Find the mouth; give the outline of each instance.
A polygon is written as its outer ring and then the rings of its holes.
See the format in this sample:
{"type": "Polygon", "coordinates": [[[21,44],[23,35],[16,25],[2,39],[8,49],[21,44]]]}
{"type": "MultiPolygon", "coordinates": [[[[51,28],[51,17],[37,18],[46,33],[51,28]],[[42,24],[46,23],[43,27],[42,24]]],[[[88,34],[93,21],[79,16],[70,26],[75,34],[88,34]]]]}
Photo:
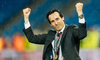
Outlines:
{"type": "Polygon", "coordinates": [[[59,28],[58,24],[56,27],[57,28],[59,28]]]}

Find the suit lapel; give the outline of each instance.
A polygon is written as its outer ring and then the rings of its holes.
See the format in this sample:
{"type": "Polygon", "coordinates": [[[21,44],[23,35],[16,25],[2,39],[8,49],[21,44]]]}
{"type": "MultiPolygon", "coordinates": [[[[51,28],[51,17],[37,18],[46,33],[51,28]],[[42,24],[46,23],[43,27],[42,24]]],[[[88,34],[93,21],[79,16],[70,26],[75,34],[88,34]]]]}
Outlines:
{"type": "Polygon", "coordinates": [[[56,31],[51,31],[47,40],[47,41],[45,45],[44,52],[45,54],[47,47],[51,44],[49,43],[53,43],[52,42],[55,38],[56,31]]]}
{"type": "MultiPolygon", "coordinates": [[[[66,36],[68,28],[68,26],[66,25],[64,30],[63,33],[61,40],[61,47],[63,48],[63,41],[65,36],[66,36]]],[[[62,49],[62,50],[63,50],[64,49],[62,49]]]]}
{"type": "Polygon", "coordinates": [[[62,39],[63,39],[66,34],[68,26],[66,25],[64,30],[63,33],[61,40],[62,39]]]}
{"type": "Polygon", "coordinates": [[[48,41],[48,46],[55,38],[56,31],[52,31],[49,36],[48,41]]]}

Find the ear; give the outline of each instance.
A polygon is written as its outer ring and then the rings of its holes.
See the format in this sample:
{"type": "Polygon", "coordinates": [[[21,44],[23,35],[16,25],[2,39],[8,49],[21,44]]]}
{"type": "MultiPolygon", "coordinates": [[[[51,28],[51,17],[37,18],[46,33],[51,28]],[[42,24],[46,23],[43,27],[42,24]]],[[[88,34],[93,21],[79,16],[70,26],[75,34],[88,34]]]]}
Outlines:
{"type": "Polygon", "coordinates": [[[64,21],[64,17],[62,17],[63,22],[64,21]]]}

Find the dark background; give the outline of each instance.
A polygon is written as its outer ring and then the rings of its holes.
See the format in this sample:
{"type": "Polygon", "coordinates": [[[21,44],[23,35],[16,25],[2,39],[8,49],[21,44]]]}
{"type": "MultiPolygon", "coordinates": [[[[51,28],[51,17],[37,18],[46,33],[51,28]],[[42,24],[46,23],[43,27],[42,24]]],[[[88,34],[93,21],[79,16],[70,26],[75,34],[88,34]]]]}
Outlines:
{"type": "Polygon", "coordinates": [[[87,24],[88,29],[90,29],[92,27],[96,27],[98,29],[100,28],[99,24],[100,26],[100,0],[0,0],[0,36],[12,36],[16,33],[18,32],[22,34],[23,35],[22,29],[24,28],[24,20],[22,11],[23,9],[28,7],[32,9],[32,11],[30,15],[30,22],[33,29],[38,29],[42,31],[48,30],[50,26],[48,23],[47,18],[46,20],[46,15],[48,11],[50,11],[52,9],[58,9],[64,14],[65,18],[65,23],[69,25],[73,24],[77,24],[78,26],[78,16],[75,9],[75,5],[77,2],[81,2],[84,3],[84,7],[83,10],[84,14],[87,24]]]}

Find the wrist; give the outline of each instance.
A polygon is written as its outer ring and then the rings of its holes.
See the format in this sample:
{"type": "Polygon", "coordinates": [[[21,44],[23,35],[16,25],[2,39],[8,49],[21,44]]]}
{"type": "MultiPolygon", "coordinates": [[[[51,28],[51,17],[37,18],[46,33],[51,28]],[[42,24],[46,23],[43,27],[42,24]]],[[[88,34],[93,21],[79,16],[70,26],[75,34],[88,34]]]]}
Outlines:
{"type": "Polygon", "coordinates": [[[27,19],[25,19],[25,24],[27,24],[29,20],[27,19]]]}
{"type": "Polygon", "coordinates": [[[81,10],[79,13],[78,11],[78,16],[82,15],[83,13],[81,10]]]}
{"type": "Polygon", "coordinates": [[[79,19],[83,19],[84,15],[82,14],[78,16],[79,19]]]}

